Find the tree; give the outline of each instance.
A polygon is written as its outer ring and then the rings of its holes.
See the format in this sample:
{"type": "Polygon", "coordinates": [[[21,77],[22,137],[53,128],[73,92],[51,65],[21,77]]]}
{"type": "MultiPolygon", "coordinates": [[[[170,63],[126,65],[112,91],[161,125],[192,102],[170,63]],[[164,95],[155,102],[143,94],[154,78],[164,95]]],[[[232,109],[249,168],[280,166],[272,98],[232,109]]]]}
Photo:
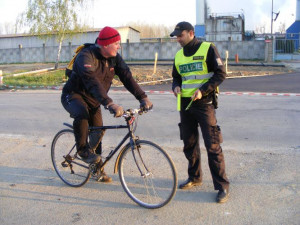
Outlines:
{"type": "Polygon", "coordinates": [[[126,25],[129,26],[130,26],[136,29],[141,32],[140,37],[143,38],[156,38],[169,37],[169,35],[172,31],[175,28],[171,27],[168,27],[164,25],[151,25],[146,23],[136,22],[130,22],[126,25]]]}
{"type": "Polygon", "coordinates": [[[279,24],[278,30],[281,34],[286,32],[285,25],[284,21],[282,24],[280,21],[280,26],[279,24]]]}
{"type": "Polygon", "coordinates": [[[29,33],[31,34],[38,35],[41,39],[46,39],[55,34],[58,45],[57,56],[55,64],[55,69],[57,69],[61,51],[62,43],[65,38],[73,35],[79,32],[83,32],[86,26],[80,25],[78,15],[79,8],[82,7],[83,3],[89,0],[28,0],[28,9],[20,15],[17,21],[17,27],[24,27],[28,26],[30,28],[29,33]]]}
{"type": "Polygon", "coordinates": [[[15,23],[5,22],[4,23],[0,23],[0,34],[14,34],[15,29],[14,24],[15,23]]]}

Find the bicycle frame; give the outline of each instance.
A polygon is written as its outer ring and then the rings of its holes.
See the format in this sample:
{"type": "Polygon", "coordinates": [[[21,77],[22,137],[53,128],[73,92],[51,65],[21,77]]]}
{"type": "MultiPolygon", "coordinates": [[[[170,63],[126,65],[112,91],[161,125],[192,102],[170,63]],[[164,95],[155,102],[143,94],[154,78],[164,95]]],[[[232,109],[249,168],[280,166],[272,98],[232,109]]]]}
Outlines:
{"type": "Polygon", "coordinates": [[[89,136],[88,143],[92,149],[90,151],[100,150],[99,145],[106,130],[119,129],[128,129],[125,133],[124,137],[118,137],[122,140],[116,144],[112,144],[117,147],[106,149],[100,162],[88,164],[77,154],[76,147],[76,143],[74,143],[74,133],[73,126],[65,122],[64,125],[70,128],[61,130],[56,134],[52,142],[51,149],[51,157],[54,168],[61,180],[68,185],[74,187],[80,187],[87,183],[92,175],[98,181],[102,181],[102,173],[105,166],[112,157],[117,154],[114,167],[114,173],[118,173],[122,187],[126,193],[134,202],[143,207],[151,209],[159,208],[169,203],[176,193],[177,185],[177,176],[176,169],[172,160],[166,151],[156,144],[147,140],[141,140],[135,134],[138,122],[138,116],[145,112],[141,109],[129,109],[122,115],[125,120],[125,125],[95,126],[88,127],[89,136]]]}
{"type": "MultiPolygon", "coordinates": [[[[100,170],[104,167],[107,163],[119,150],[128,139],[130,139],[129,143],[126,145],[124,147],[119,153],[116,159],[115,165],[114,168],[114,173],[118,173],[118,165],[121,154],[127,145],[131,145],[133,149],[135,146],[136,141],[139,138],[134,135],[134,129],[133,125],[135,121],[136,117],[132,115],[128,117],[125,117],[126,123],[126,125],[122,125],[98,126],[93,126],[89,127],[89,133],[99,133],[100,131],[104,131],[114,129],[128,129],[128,132],[125,136],[114,149],[110,152],[101,165],[100,170]]],[[[64,125],[69,127],[73,129],[73,126],[67,123],[64,123],[64,125]]],[[[139,166],[137,162],[136,163],[137,165],[139,170],[141,171],[139,166]]]]}

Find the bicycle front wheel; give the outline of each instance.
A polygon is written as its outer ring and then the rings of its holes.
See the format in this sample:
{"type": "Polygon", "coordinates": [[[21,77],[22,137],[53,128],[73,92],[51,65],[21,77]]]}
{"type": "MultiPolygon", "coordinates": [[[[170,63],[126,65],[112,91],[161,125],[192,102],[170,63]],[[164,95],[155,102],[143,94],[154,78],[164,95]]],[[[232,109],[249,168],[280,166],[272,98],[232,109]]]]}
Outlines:
{"type": "Polygon", "coordinates": [[[177,173],[173,161],[165,151],[157,145],[151,142],[143,140],[138,140],[134,149],[132,149],[130,145],[127,145],[120,157],[119,165],[118,165],[120,181],[125,191],[132,200],[141,206],[148,208],[159,208],[169,203],[176,193],[177,185],[177,173]]]}
{"type": "Polygon", "coordinates": [[[89,179],[91,175],[88,165],[84,163],[81,159],[76,156],[76,152],[75,139],[73,130],[65,129],[57,133],[53,140],[51,150],[51,156],[53,165],[56,172],[63,182],[73,187],[79,187],[85,184],[89,179]]]}

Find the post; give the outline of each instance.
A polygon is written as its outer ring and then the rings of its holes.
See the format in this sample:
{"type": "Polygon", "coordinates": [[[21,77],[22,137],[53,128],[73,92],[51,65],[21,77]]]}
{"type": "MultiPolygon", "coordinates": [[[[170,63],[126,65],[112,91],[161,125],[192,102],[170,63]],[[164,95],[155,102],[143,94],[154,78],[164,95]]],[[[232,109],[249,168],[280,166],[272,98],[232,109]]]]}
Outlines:
{"type": "Polygon", "coordinates": [[[239,63],[239,58],[238,54],[235,54],[235,62],[238,63],[239,63]]]}
{"type": "Polygon", "coordinates": [[[153,74],[156,74],[156,68],[157,62],[158,54],[156,51],[155,55],[155,59],[154,66],[153,74]]]}
{"type": "Polygon", "coordinates": [[[46,47],[44,42],[43,44],[43,61],[45,64],[46,60],[46,47]]]}
{"type": "Polygon", "coordinates": [[[3,85],[3,81],[2,70],[0,70],[0,85],[3,85]]]}
{"type": "Polygon", "coordinates": [[[273,40],[273,0],[272,1],[272,5],[271,18],[271,37],[273,40]]]}
{"type": "Polygon", "coordinates": [[[19,58],[21,64],[23,62],[22,51],[22,44],[19,44],[19,58]]]}
{"type": "Polygon", "coordinates": [[[225,53],[225,65],[226,75],[228,71],[228,59],[229,53],[228,55],[228,50],[226,50],[225,53]]]}

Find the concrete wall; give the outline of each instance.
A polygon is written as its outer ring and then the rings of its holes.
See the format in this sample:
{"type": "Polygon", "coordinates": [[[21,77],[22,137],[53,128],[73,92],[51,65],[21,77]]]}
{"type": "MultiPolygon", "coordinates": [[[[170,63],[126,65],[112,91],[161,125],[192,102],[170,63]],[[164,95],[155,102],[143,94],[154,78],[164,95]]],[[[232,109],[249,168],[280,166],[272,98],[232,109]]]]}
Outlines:
{"type": "MultiPolygon", "coordinates": [[[[158,54],[158,60],[173,60],[176,53],[180,48],[180,45],[176,42],[146,42],[132,43],[123,43],[120,52],[123,56],[125,60],[154,60],[156,51],[158,54]]],[[[11,63],[38,62],[55,62],[57,53],[57,46],[47,46],[41,42],[39,47],[26,47],[26,45],[18,46],[18,45],[13,48],[0,48],[0,64],[11,63]]],[[[235,59],[235,54],[239,54],[239,59],[250,60],[254,59],[265,60],[266,49],[267,45],[264,41],[220,41],[218,42],[214,42],[222,58],[225,59],[225,51],[229,50],[229,59],[235,59]]],[[[79,44],[74,44],[69,42],[62,47],[60,61],[63,62],[69,61],[74,53],[74,51],[79,44]]]]}

